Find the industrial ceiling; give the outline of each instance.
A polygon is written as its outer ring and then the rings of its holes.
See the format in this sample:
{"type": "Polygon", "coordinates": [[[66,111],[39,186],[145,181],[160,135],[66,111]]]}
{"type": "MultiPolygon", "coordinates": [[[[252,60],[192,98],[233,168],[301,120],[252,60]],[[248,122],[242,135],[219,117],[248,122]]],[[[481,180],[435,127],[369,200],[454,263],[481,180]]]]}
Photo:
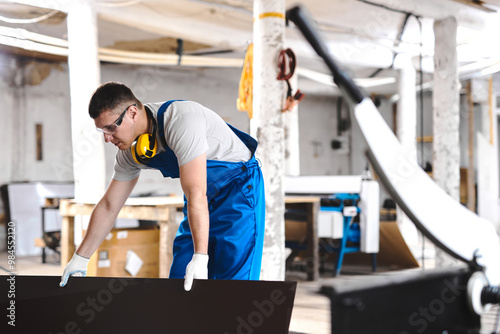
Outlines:
{"type": "MultiPolygon", "coordinates": [[[[393,69],[398,67],[398,58],[405,56],[409,57],[418,71],[422,67],[426,81],[432,80],[434,40],[433,25],[435,21],[451,16],[456,17],[458,23],[457,42],[459,73],[462,78],[493,73],[500,67],[500,48],[495,36],[500,24],[500,0],[355,0],[333,1],[317,0],[293,1],[285,0],[285,9],[301,3],[310,12],[334,56],[352,71],[355,77],[366,80],[362,83],[372,91],[390,92],[395,89],[395,73],[393,69]]],[[[183,56],[189,57],[182,65],[189,66],[189,59],[194,59],[194,66],[223,66],[240,67],[247,47],[253,38],[253,0],[79,0],[91,3],[98,15],[98,38],[102,61],[140,63],[148,64],[162,61],[166,64],[177,64],[178,39],[183,41],[183,56]]],[[[67,54],[67,13],[74,0],[49,0],[41,1],[29,0],[7,1],[0,1],[0,49],[23,54],[29,53],[44,58],[54,57],[63,59],[67,54]]],[[[296,52],[300,75],[311,80],[328,83],[327,70],[291,22],[286,29],[285,46],[296,52]]]]}

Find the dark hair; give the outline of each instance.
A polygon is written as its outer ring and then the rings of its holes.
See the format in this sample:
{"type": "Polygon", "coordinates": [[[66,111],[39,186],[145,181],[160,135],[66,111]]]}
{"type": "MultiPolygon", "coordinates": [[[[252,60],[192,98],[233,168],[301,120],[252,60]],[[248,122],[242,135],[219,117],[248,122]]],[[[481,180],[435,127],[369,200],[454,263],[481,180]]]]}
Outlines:
{"type": "Polygon", "coordinates": [[[120,106],[133,103],[136,103],[139,108],[142,109],[142,103],[137,99],[129,88],[123,84],[118,82],[107,82],[98,87],[93,94],[89,104],[89,114],[91,118],[96,119],[103,111],[110,111],[120,106]]]}

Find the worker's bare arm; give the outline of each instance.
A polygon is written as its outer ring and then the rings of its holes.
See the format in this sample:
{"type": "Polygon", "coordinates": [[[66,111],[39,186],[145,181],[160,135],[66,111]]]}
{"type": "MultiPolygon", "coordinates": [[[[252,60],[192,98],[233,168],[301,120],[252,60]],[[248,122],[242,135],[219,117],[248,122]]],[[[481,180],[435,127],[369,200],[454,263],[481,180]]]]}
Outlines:
{"type": "Polygon", "coordinates": [[[95,207],[91,215],[88,229],[82,242],[77,251],[78,254],[89,259],[102,242],[113,226],[119,212],[130,195],[138,180],[138,177],[129,181],[122,181],[112,180],[107,189],[103,197],[95,207]]]}
{"type": "Polygon", "coordinates": [[[194,248],[194,253],[192,258],[186,269],[184,287],[186,291],[191,290],[194,279],[208,279],[208,257],[209,215],[208,206],[206,193],[207,189],[206,154],[202,154],[196,158],[180,167],[180,177],[181,185],[187,200],[187,207],[188,219],[192,235],[194,248]]]}
{"type": "Polygon", "coordinates": [[[188,215],[188,219],[193,238],[194,250],[197,253],[207,254],[208,250],[209,219],[208,206],[206,194],[207,175],[206,170],[206,154],[202,154],[196,158],[180,167],[180,180],[182,188],[187,200],[188,215]]]}

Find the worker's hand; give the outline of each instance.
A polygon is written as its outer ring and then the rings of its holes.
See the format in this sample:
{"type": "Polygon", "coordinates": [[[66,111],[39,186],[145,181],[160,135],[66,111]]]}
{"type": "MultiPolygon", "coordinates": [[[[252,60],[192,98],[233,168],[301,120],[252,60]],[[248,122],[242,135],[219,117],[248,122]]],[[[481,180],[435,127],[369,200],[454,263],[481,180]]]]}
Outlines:
{"type": "Polygon", "coordinates": [[[60,286],[63,287],[66,285],[68,280],[70,276],[81,277],[85,277],[87,273],[87,266],[90,259],[81,256],[75,253],[70,261],[66,266],[63,272],[61,279],[60,286]]]}
{"type": "Polygon", "coordinates": [[[185,278],[184,287],[186,291],[190,291],[193,283],[193,279],[208,279],[208,262],[209,258],[208,254],[195,253],[192,258],[189,264],[187,265],[185,278]]]}

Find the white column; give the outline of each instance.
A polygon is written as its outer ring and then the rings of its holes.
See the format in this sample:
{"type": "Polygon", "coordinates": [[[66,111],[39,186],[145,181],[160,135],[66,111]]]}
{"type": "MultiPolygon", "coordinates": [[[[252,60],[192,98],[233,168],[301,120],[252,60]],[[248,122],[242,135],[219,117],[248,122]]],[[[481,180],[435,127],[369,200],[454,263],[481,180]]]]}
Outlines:
{"type": "MultiPolygon", "coordinates": [[[[27,142],[28,132],[33,130],[30,126],[28,129],[28,115],[26,108],[26,89],[24,81],[26,63],[24,61],[16,60],[15,63],[16,70],[15,85],[11,88],[12,94],[9,98],[13,103],[12,104],[16,111],[12,113],[8,113],[12,120],[12,130],[11,138],[13,139],[10,145],[12,162],[10,168],[11,174],[5,179],[16,182],[21,182],[27,179],[26,170],[27,154],[23,153],[27,151],[27,142]]],[[[4,122],[9,120],[4,118],[4,122]]]]}
{"type": "MultiPolygon", "coordinates": [[[[435,44],[434,65],[433,120],[433,177],[436,183],[455,200],[459,201],[460,169],[459,117],[459,85],[457,66],[456,38],[457,34],[457,21],[453,16],[434,22],[435,44]]],[[[436,249],[436,267],[453,265],[457,262],[441,250],[436,249]]]]}
{"type": "Polygon", "coordinates": [[[457,67],[456,36],[457,30],[457,20],[453,17],[434,22],[435,42],[435,50],[434,61],[435,65],[434,76],[433,109],[433,178],[450,196],[459,201],[459,190],[460,176],[459,172],[460,164],[459,125],[459,85],[457,67]]]}
{"type": "Polygon", "coordinates": [[[284,0],[254,0],[254,65],[253,69],[254,77],[253,118],[250,124],[251,134],[258,139],[259,145],[257,157],[261,160],[265,183],[266,205],[266,225],[264,246],[261,275],[261,280],[283,280],[285,276],[284,225],[284,190],[283,186],[284,174],[284,133],[282,109],[284,94],[284,88],[282,82],[277,80],[278,70],[277,64],[279,52],[283,49],[285,20],[284,11],[284,0]]]}
{"type": "Polygon", "coordinates": [[[477,207],[477,211],[478,215],[492,222],[498,230],[498,207],[499,189],[498,184],[499,180],[498,175],[498,157],[496,125],[497,121],[493,104],[493,88],[492,77],[488,78],[482,78],[472,79],[472,95],[475,102],[480,104],[480,129],[476,132],[477,154],[477,196],[478,200],[477,207]]]}
{"type": "MultiPolygon", "coordinates": [[[[284,113],[285,144],[285,175],[292,176],[300,176],[300,162],[299,139],[299,124],[298,105],[291,110],[284,113]]],[[[292,96],[297,91],[298,83],[298,75],[295,73],[289,81],[292,87],[292,96]]]]}
{"type": "MultiPolygon", "coordinates": [[[[400,97],[397,104],[397,113],[396,134],[401,144],[412,158],[417,159],[416,146],[417,139],[416,132],[417,128],[416,85],[416,71],[409,56],[403,55],[398,55],[394,65],[399,70],[398,83],[398,90],[400,97]]],[[[415,226],[405,214],[401,208],[397,206],[397,223],[400,230],[405,241],[413,251],[417,251],[418,241],[418,232],[415,226]]]]}
{"type": "Polygon", "coordinates": [[[73,154],[73,163],[75,186],[75,199],[79,202],[96,201],[104,194],[105,186],[105,174],[104,143],[102,136],[95,129],[95,125],[88,113],[88,106],[91,95],[100,83],[100,64],[98,59],[97,16],[89,1],[79,0],[73,2],[67,16],[69,53],[68,59],[71,103],[71,119],[73,154]]]}

